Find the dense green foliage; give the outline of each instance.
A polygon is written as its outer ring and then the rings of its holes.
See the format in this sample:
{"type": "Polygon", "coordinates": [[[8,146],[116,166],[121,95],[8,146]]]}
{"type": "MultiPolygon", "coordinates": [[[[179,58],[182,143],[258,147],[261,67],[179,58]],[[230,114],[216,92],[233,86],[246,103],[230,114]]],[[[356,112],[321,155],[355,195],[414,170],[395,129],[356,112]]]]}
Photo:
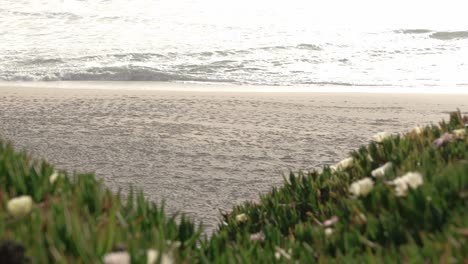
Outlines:
{"type": "Polygon", "coordinates": [[[49,164],[31,159],[26,153],[16,153],[9,144],[0,143],[0,236],[5,243],[20,243],[33,263],[62,262],[100,263],[105,254],[117,250],[127,250],[135,263],[146,263],[146,250],[155,249],[170,256],[174,262],[199,263],[307,263],[322,262],[421,263],[425,262],[462,263],[468,261],[468,140],[466,134],[468,117],[463,118],[459,112],[451,113],[449,122],[385,139],[379,143],[372,143],[352,153],[353,161],[350,166],[335,171],[327,167],[320,171],[291,173],[283,186],[261,196],[259,201],[245,203],[234,208],[232,212],[224,215],[217,231],[211,236],[203,235],[201,228],[183,216],[166,217],[163,208],[146,201],[141,193],[136,195],[132,192],[125,198],[108,190],[91,174],[79,174],[69,177],[63,171],[55,182],[49,180],[55,169],[49,164]],[[357,197],[350,195],[349,187],[354,182],[371,176],[371,171],[388,162],[394,165],[381,177],[372,178],[373,189],[367,194],[357,197]],[[14,217],[7,210],[8,200],[21,195],[30,195],[35,202],[32,211],[26,216],[14,217]],[[424,182],[413,188],[409,187],[405,195],[397,195],[392,180],[408,172],[419,172],[424,182]],[[435,139],[446,138],[435,145],[435,139]]]}

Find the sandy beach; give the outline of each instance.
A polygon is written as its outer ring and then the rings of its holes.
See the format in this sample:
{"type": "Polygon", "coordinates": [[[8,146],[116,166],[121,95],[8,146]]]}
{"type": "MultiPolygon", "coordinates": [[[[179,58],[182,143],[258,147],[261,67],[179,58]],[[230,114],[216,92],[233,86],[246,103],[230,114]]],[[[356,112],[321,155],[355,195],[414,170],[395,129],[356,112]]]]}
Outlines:
{"type": "Polygon", "coordinates": [[[243,201],[257,199],[259,193],[265,192],[282,183],[282,174],[292,170],[307,170],[334,163],[347,156],[348,152],[369,141],[373,134],[380,131],[405,132],[417,125],[435,123],[447,117],[447,113],[458,108],[466,115],[468,110],[468,95],[443,95],[368,93],[290,93],[230,91],[209,89],[203,91],[168,89],[150,90],[84,89],[73,87],[73,89],[4,85],[0,86],[0,138],[10,140],[19,148],[23,148],[69,171],[94,171],[111,189],[125,192],[130,184],[139,189],[151,200],[158,202],[164,198],[169,212],[183,212],[204,223],[210,231],[217,225],[219,210],[226,210],[243,201]]]}

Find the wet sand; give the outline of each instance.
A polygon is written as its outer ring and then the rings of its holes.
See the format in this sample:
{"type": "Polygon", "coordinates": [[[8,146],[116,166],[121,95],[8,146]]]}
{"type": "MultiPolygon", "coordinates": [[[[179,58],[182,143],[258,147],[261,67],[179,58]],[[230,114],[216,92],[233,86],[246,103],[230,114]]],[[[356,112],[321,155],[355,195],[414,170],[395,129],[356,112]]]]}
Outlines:
{"type": "Polygon", "coordinates": [[[10,87],[3,85],[0,89],[0,138],[10,140],[19,148],[24,148],[66,170],[85,172],[93,171],[113,190],[121,189],[125,192],[130,184],[139,189],[151,200],[158,202],[165,198],[168,212],[181,211],[204,223],[210,231],[216,226],[220,210],[227,210],[243,201],[257,199],[258,194],[282,183],[282,173],[300,169],[307,170],[334,163],[347,156],[348,152],[368,142],[373,134],[380,131],[405,132],[417,125],[431,124],[448,117],[447,113],[458,108],[463,112],[468,111],[468,95],[375,94],[367,93],[298,93],[189,91],[73,89],[10,87]]]}

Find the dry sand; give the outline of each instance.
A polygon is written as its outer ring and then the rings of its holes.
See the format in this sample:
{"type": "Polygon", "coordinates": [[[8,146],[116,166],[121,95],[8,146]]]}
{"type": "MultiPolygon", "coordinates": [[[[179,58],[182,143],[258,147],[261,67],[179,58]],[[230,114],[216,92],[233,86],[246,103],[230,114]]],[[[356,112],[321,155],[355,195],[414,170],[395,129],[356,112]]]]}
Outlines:
{"type": "Polygon", "coordinates": [[[380,131],[405,132],[417,125],[431,124],[448,117],[447,113],[457,108],[468,112],[468,95],[428,95],[349,93],[272,93],[112,90],[11,87],[0,85],[0,138],[11,140],[19,148],[24,148],[64,169],[72,171],[94,171],[110,188],[128,190],[129,183],[142,190],[149,199],[157,202],[164,198],[169,212],[182,211],[203,222],[212,231],[218,222],[219,210],[227,210],[243,201],[257,199],[258,194],[282,183],[281,173],[301,169],[308,170],[327,164],[332,164],[347,156],[348,152],[369,141],[373,134],[380,131]]]}

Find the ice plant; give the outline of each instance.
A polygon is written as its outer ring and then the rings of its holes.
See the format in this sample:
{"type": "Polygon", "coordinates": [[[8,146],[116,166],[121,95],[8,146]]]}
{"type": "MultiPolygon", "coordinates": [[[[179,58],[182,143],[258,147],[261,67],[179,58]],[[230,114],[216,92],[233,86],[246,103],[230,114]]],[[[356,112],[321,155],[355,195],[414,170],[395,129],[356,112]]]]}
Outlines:
{"type": "Polygon", "coordinates": [[[402,196],[406,195],[409,186],[410,187],[414,189],[423,184],[423,178],[421,173],[417,172],[409,172],[404,175],[395,179],[390,183],[395,186],[395,191],[397,196],[402,196]]]}
{"type": "Polygon", "coordinates": [[[386,139],[392,136],[391,135],[389,132],[380,132],[376,134],[372,137],[372,141],[374,141],[376,143],[381,143],[386,139]]]}
{"type": "Polygon", "coordinates": [[[368,177],[363,179],[362,179],[355,182],[350,185],[349,191],[354,197],[365,196],[372,190],[374,183],[372,179],[368,177]]]}
{"type": "Polygon", "coordinates": [[[121,251],[117,252],[112,252],[105,255],[104,255],[103,259],[103,263],[106,264],[129,264],[131,263],[131,259],[129,253],[124,251],[121,251]]]}
{"type": "Polygon", "coordinates": [[[352,158],[347,158],[345,159],[330,167],[330,168],[332,171],[343,170],[348,168],[352,166],[354,162],[354,159],[352,158]]]}
{"type": "Polygon", "coordinates": [[[243,213],[241,214],[236,215],[235,219],[237,223],[243,223],[247,221],[248,219],[247,215],[243,213]]]}
{"type": "MultiPolygon", "coordinates": [[[[159,256],[159,252],[157,250],[151,249],[149,250],[147,250],[147,264],[156,264],[158,260],[159,256]]],[[[167,254],[163,253],[161,256],[160,262],[158,263],[162,264],[170,264],[174,263],[172,257],[167,254]]]]}
{"type": "Polygon", "coordinates": [[[371,172],[371,175],[376,178],[382,177],[387,173],[393,168],[393,166],[392,162],[388,162],[386,163],[380,167],[376,169],[371,172]]]}
{"type": "Polygon", "coordinates": [[[0,263],[52,263],[56,262],[79,263],[218,263],[232,262],[253,263],[276,262],[294,263],[337,262],[368,262],[383,263],[398,259],[411,262],[438,260],[464,263],[466,252],[463,242],[468,235],[465,212],[468,183],[466,179],[468,164],[466,134],[461,141],[453,130],[463,127],[468,118],[461,119],[460,113],[452,115],[450,122],[444,122],[441,129],[434,126],[426,128],[421,135],[411,134],[406,138],[390,137],[381,146],[373,143],[352,153],[354,161],[353,167],[338,175],[330,175],[330,169],[293,173],[285,179],[284,184],[261,196],[262,205],[248,201],[232,209],[234,213],[222,215],[225,222],[210,234],[204,235],[202,227],[187,218],[167,216],[163,209],[145,199],[143,194],[135,195],[132,189],[125,198],[109,190],[92,174],[78,174],[70,181],[65,171],[59,173],[60,188],[52,188],[48,181],[55,168],[44,162],[39,163],[24,153],[16,153],[12,147],[0,140],[0,208],[0,229],[3,235],[0,241],[0,263]],[[14,218],[7,210],[8,199],[25,194],[32,196],[32,211],[25,218],[14,218]],[[381,178],[373,178],[370,171],[393,161],[393,168],[384,177],[388,186],[384,185],[381,178]],[[432,148],[432,141],[448,130],[453,142],[436,149],[432,148]],[[347,189],[353,189],[353,194],[368,193],[365,199],[355,199],[347,189]],[[236,216],[244,213],[247,222],[236,224],[236,216]],[[372,155],[374,162],[368,162],[368,154],[372,155]],[[393,177],[398,170],[400,177],[393,177]],[[28,261],[26,255],[35,258],[28,261]]]}
{"type": "Polygon", "coordinates": [[[25,195],[20,197],[12,198],[9,202],[8,200],[7,209],[8,213],[14,217],[21,217],[26,215],[30,212],[32,208],[33,202],[32,198],[29,196],[25,195]]]}

